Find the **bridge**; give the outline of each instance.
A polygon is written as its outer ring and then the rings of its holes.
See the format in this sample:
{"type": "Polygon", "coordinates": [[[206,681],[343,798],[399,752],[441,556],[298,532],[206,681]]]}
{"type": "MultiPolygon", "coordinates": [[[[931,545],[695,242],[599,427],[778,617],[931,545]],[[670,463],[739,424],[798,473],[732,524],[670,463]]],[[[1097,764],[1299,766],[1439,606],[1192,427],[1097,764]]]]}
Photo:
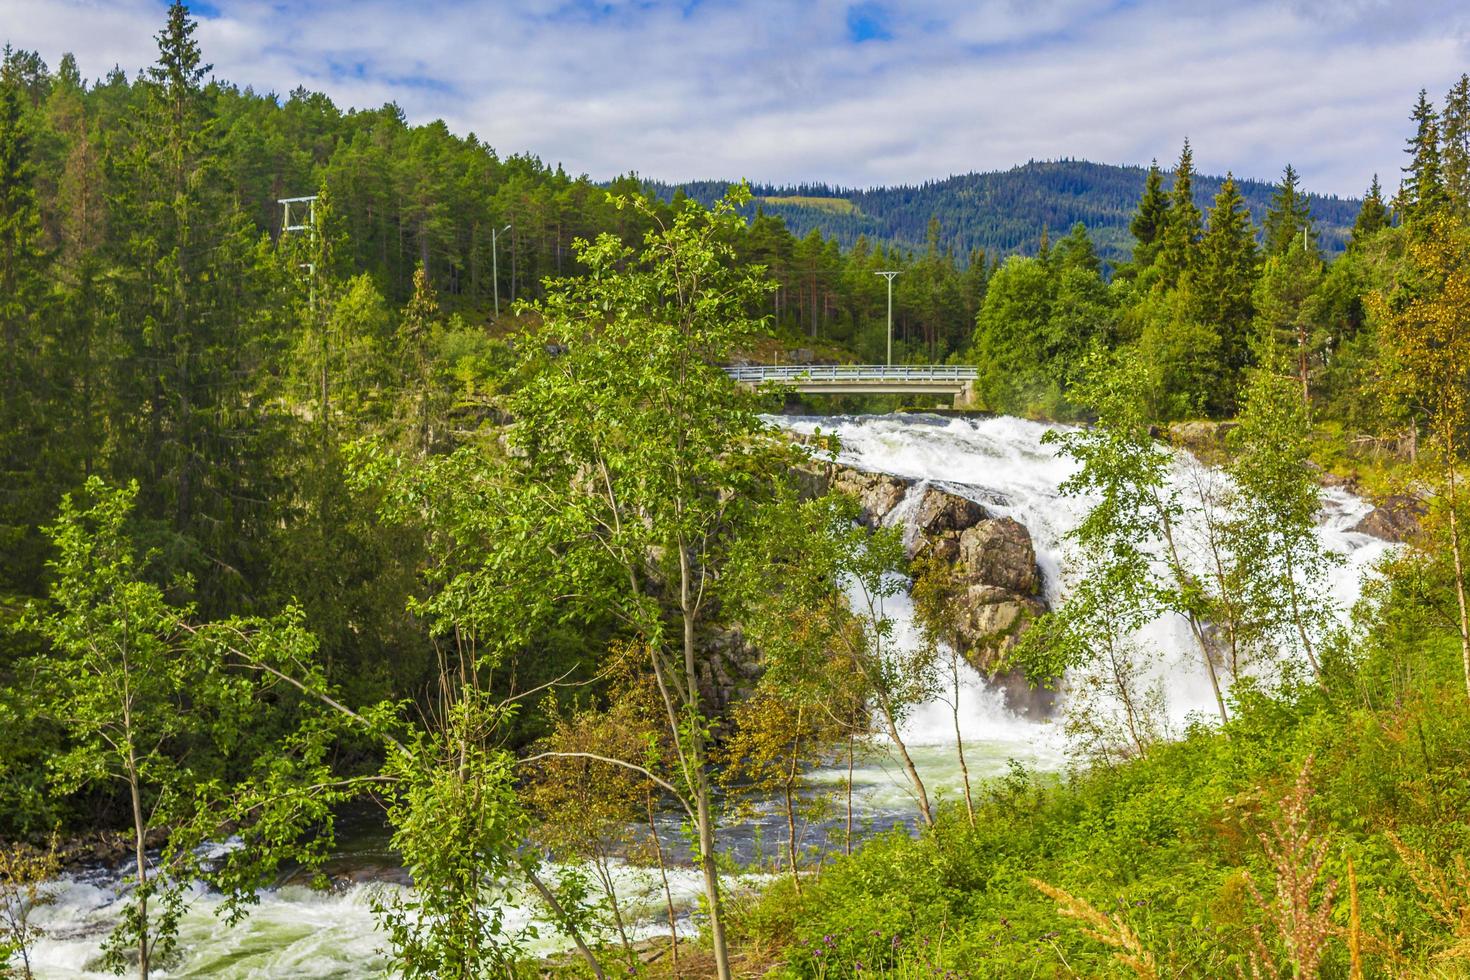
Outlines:
{"type": "Polygon", "coordinates": [[[725,367],[726,372],[739,384],[755,388],[766,384],[790,387],[801,393],[816,394],[933,394],[954,396],[957,405],[968,402],[973,394],[973,385],[978,373],[976,367],[957,365],[793,365],[771,366],[750,365],[725,367]]]}

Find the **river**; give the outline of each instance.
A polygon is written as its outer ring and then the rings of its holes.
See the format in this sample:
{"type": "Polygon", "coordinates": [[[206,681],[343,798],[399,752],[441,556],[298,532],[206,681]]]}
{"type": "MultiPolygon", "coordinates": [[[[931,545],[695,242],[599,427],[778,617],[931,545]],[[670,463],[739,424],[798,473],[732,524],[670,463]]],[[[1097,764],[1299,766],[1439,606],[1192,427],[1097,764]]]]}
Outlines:
{"type": "MultiPolygon", "coordinates": [[[[797,432],[829,431],[841,437],[841,463],[931,483],[980,502],[993,514],[1013,517],[1030,530],[1049,601],[1058,601],[1067,589],[1065,537],[1084,515],[1088,502],[1060,496],[1058,488],[1073,467],[1042,442],[1047,425],[1007,417],[979,418],[906,415],[779,418],[775,423],[797,432]]],[[[291,881],[266,892],[251,917],[231,929],[216,917],[217,897],[199,888],[181,924],[182,961],[160,977],[370,977],[380,972],[372,903],[406,886],[386,849],[381,823],[366,813],[347,824],[331,867],[339,886],[325,893],[291,881]]],[[[103,978],[96,965],[98,943],[117,920],[120,904],[118,875],[99,869],[68,875],[55,884],[55,903],[37,911],[35,921],[47,932],[33,950],[37,976],[45,978],[103,978]]],[[[1060,724],[1025,717],[1009,708],[1003,695],[970,671],[960,694],[961,726],[972,780],[1001,775],[1014,760],[1033,770],[1056,770],[1066,759],[1060,724]]],[[[1332,572],[1331,592],[1344,613],[1357,600],[1363,577],[1391,546],[1350,529],[1369,511],[1369,504],[1339,489],[1325,490],[1320,532],[1325,545],[1344,559],[1332,572]]],[[[1164,616],[1142,632],[1162,652],[1159,669],[1172,718],[1213,713],[1213,694],[1183,622],[1164,616]]],[[[914,819],[914,803],[901,770],[881,747],[860,757],[854,773],[854,804],[859,824],[869,833],[914,819]]],[[[925,782],[938,798],[956,798],[961,777],[953,749],[953,722],[949,703],[935,700],[912,713],[902,728],[925,782]]],[[[785,821],[769,807],[755,819],[723,830],[723,843],[742,858],[775,852],[785,821]]],[[[654,874],[643,868],[621,868],[640,936],[667,931],[654,874]]],[[[673,870],[675,896],[691,907],[700,888],[697,874],[687,866],[673,870]]],[[[886,609],[901,637],[914,631],[908,596],[898,595],[886,609]]],[[[815,770],[812,781],[838,791],[848,774],[845,763],[815,770]]],[[[545,927],[532,948],[551,952],[563,943],[545,927]]],[[[528,922],[531,913],[514,909],[509,921],[528,922]]]]}

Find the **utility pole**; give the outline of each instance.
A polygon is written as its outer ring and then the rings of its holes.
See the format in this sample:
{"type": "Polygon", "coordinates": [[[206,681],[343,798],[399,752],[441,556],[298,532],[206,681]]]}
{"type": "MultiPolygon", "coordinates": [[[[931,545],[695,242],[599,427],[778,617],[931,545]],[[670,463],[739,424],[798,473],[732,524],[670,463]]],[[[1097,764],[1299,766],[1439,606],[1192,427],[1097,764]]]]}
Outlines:
{"type": "Polygon", "coordinates": [[[884,276],[887,281],[887,362],[888,366],[892,366],[892,336],[893,330],[892,301],[892,286],[894,277],[899,274],[899,271],[878,271],[873,274],[884,276]]]}
{"type": "MultiPolygon", "coordinates": [[[[308,232],[308,241],[314,245],[316,237],[315,206],[318,195],[278,199],[283,208],[282,238],[294,232],[308,232]],[[307,214],[305,223],[291,224],[291,204],[307,204],[307,214]]],[[[314,262],[308,261],[302,265],[308,270],[309,282],[310,307],[314,312],[315,304],[315,274],[316,270],[314,262]]]]}
{"type": "Polygon", "coordinates": [[[498,270],[498,235],[510,230],[511,226],[507,224],[504,228],[497,230],[492,227],[492,277],[494,284],[494,308],[497,319],[499,317],[498,270]]]}

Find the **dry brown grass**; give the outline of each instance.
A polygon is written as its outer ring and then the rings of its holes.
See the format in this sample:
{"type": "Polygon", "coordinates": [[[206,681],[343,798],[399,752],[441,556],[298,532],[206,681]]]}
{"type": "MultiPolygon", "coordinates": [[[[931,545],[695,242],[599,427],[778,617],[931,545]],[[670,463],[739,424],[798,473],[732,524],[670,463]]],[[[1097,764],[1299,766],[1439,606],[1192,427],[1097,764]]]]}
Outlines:
{"type": "Polygon", "coordinates": [[[1157,963],[1152,953],[1144,947],[1138,935],[1121,916],[1104,914],[1086,901],[1050,884],[1033,878],[1031,884],[1057,903],[1061,915],[1081,921],[1083,934],[1116,950],[1113,957],[1143,980],[1158,980],[1159,975],[1157,963]]]}

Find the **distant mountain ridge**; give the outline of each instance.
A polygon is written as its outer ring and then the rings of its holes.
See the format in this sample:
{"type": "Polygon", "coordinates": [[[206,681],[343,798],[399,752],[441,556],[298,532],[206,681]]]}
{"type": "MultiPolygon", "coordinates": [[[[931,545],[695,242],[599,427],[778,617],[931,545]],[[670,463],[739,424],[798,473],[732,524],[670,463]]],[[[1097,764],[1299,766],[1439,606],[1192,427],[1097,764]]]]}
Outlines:
{"type": "MultiPolygon", "coordinates": [[[[787,186],[753,185],[756,201],[747,209],[781,217],[793,234],[802,237],[815,229],[849,249],[860,235],[909,250],[925,249],[930,218],[939,220],[939,245],[963,263],[976,248],[990,255],[1035,254],[1044,229],[1054,241],[1080,220],[1086,225],[1103,258],[1113,263],[1127,260],[1134,244],[1128,226],[1143,190],[1147,167],[1072,160],[1032,161],[1004,171],[976,172],[911,185],[855,190],[821,184],[787,186]]],[[[1308,194],[1322,249],[1331,254],[1343,250],[1361,202],[1327,195],[1308,194]]],[[[667,200],[679,191],[707,205],[723,195],[733,181],[711,180],[675,184],[644,180],[646,189],[667,200]]],[[[1267,211],[1275,185],[1263,181],[1238,178],[1236,182],[1258,228],[1267,211]]],[[[1202,211],[1208,211],[1224,177],[1196,175],[1195,198],[1202,211]]],[[[1172,181],[1172,172],[1165,172],[1165,187],[1172,181]]]]}

